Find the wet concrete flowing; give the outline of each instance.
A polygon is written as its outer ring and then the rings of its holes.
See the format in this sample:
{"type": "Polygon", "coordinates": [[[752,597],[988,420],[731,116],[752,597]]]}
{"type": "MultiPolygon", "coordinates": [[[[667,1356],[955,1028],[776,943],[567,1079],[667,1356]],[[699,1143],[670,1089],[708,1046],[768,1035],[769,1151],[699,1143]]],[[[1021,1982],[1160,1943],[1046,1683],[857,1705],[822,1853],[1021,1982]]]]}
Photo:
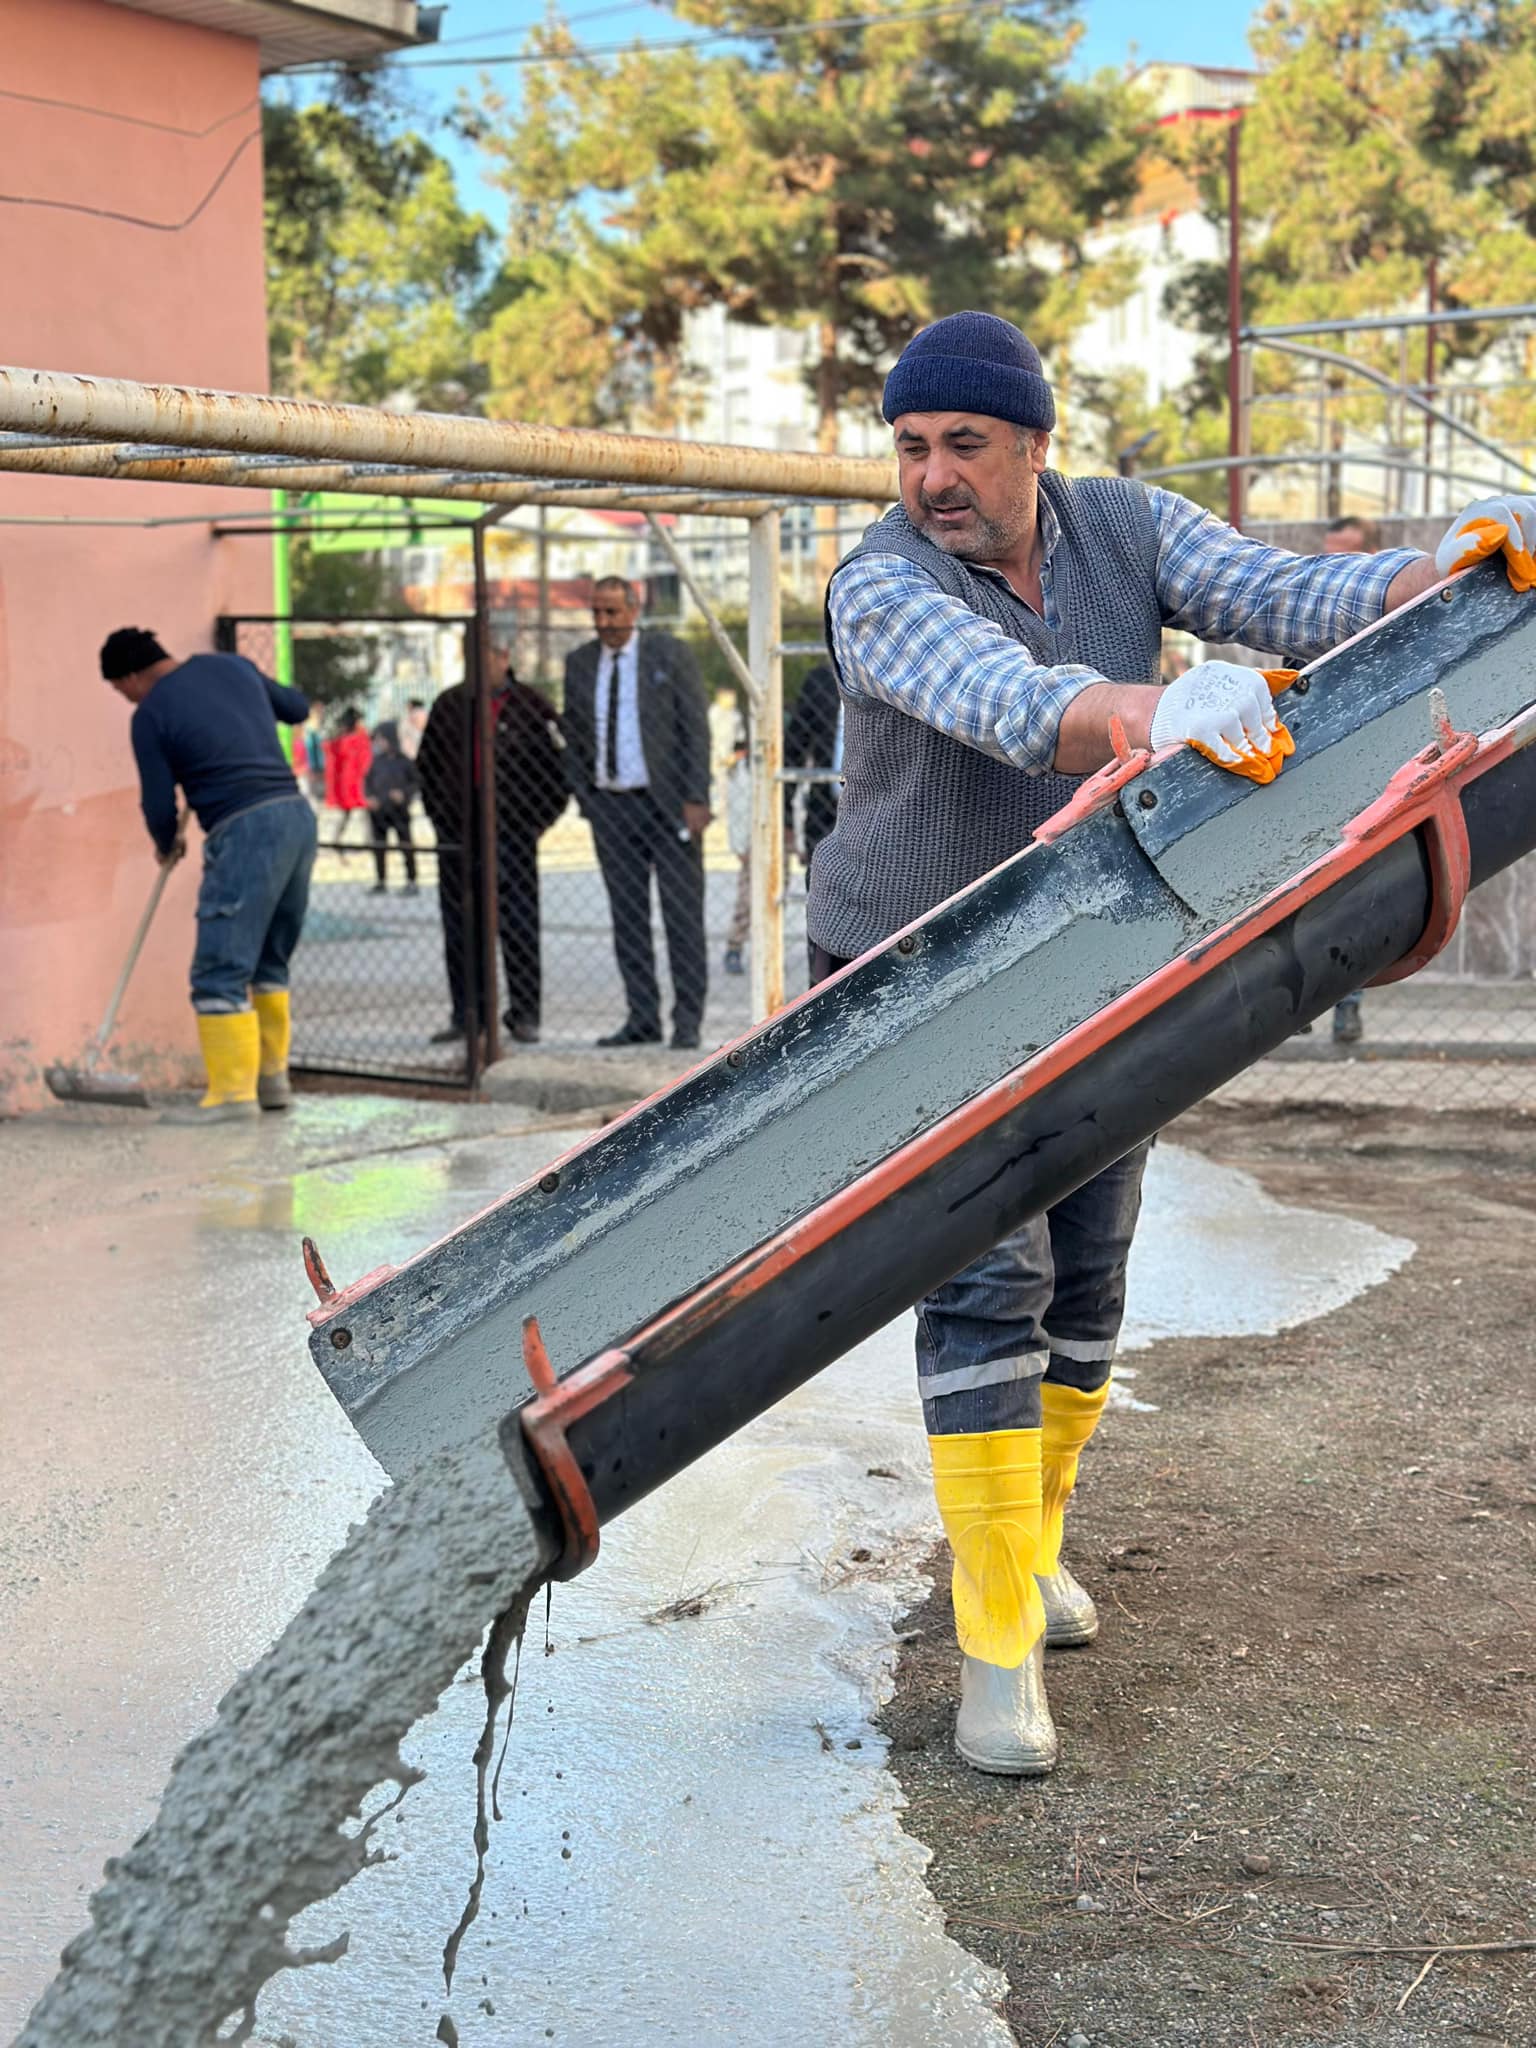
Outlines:
{"type": "Polygon", "coordinates": [[[400,1755],[409,1728],[431,1710],[495,1613],[502,1648],[518,1630],[544,1561],[527,1506],[495,1441],[440,1455],[382,1498],[322,1574],[310,1598],[273,1648],[229,1690],[214,1723],[178,1757],[155,1820],[127,1854],[107,1865],[106,1880],[91,1902],[91,1927],[65,1950],[62,1970],[23,2030],[17,2048],[190,2048],[251,2038],[258,1991],[278,1971],[345,1954],[346,1935],[315,1951],[290,1947],[288,1929],[294,1916],[337,1890],[374,1858],[379,1808],[355,1827],[371,1792],[388,1781],[404,1792],[421,1774],[400,1755]]]}

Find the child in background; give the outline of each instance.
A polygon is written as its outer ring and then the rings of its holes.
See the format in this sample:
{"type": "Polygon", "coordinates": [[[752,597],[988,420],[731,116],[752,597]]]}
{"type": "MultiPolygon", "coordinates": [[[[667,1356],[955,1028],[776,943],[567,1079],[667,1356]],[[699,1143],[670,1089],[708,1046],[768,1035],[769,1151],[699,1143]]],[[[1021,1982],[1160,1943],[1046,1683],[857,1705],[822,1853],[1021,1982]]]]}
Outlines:
{"type": "Polygon", "coordinates": [[[368,808],[364,785],[373,757],[373,748],[356,709],[348,707],[340,715],[338,732],[324,743],[326,805],[342,813],[335,843],[342,851],[348,819],[355,813],[367,816],[368,808]]]}
{"type": "Polygon", "coordinates": [[[403,855],[407,879],[403,894],[417,895],[416,864],[409,807],[421,788],[417,766],[400,750],[398,726],[391,720],[376,726],[372,736],[372,758],[364,782],[364,794],[370,817],[377,880],[371,894],[386,894],[386,845],[392,830],[403,855]]]}

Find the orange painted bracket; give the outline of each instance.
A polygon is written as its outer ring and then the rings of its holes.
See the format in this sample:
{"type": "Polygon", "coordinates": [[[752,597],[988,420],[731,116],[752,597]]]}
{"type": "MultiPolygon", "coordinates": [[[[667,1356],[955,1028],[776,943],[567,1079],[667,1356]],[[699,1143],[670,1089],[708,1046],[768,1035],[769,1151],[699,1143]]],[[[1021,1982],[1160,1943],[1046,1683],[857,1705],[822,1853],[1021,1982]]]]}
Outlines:
{"type": "Polygon", "coordinates": [[[1052,844],[1075,826],[1113,802],[1121,789],[1144,772],[1153,758],[1149,750],[1129,750],[1121,721],[1117,718],[1112,721],[1111,734],[1115,758],[1091,776],[1079,789],[1069,802],[1036,829],[1033,838],[1035,844],[1052,844]]]}
{"type": "Polygon", "coordinates": [[[1471,854],[1459,789],[1480,749],[1476,735],[1455,732],[1443,712],[1438,715],[1439,738],[1395,773],[1379,798],[1347,825],[1343,839],[1361,846],[1397,838],[1420,828],[1425,834],[1431,881],[1430,910],[1422,936],[1408,953],[1373,979],[1371,986],[1386,985],[1412,976],[1442,951],[1456,931],[1470,885],[1471,854]]]}
{"type": "Polygon", "coordinates": [[[336,1298],[337,1291],[331,1279],[324,1261],[313,1239],[305,1235],[302,1239],[302,1254],[306,1274],[319,1302],[324,1305],[336,1298]]]}
{"type": "Polygon", "coordinates": [[[566,1427],[629,1384],[633,1377],[630,1355],[619,1349],[599,1354],[564,1380],[557,1379],[536,1318],[530,1315],[523,1323],[523,1360],[536,1397],[516,1412],[527,1444],[549,1486],[565,1536],[564,1550],[552,1576],[571,1579],[595,1562],[600,1544],[599,1520],[588,1485],[566,1437],[566,1427]]]}

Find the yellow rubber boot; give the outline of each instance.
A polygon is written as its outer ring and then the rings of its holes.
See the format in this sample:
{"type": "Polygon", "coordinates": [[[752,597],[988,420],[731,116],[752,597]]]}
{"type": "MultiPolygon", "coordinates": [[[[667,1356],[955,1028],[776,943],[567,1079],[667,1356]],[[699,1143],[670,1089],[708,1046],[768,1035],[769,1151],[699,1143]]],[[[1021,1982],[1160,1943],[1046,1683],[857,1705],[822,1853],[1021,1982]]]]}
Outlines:
{"type": "Polygon", "coordinates": [[[262,1110],[281,1110],[290,1107],[292,1094],[288,1071],[291,1041],[291,1019],[289,990],[253,990],[252,997],[260,1035],[258,1098],[262,1110]]]}
{"type": "Polygon", "coordinates": [[[930,1438],[936,1497],[953,1555],[953,1605],[963,1668],[955,1746],[974,1768],[1003,1775],[1040,1776],[1055,1766],[1058,1745],[1043,1685],[1044,1610],[1036,1578],[1041,1518],[1041,1431],[1020,1429],[930,1438]]]}
{"type": "Polygon", "coordinates": [[[1093,1641],[1098,1631],[1098,1616],[1091,1598],[1061,1561],[1064,1513],[1076,1483],[1080,1453],[1094,1432],[1109,1395],[1109,1380],[1100,1388],[1086,1393],[1072,1386],[1046,1381],[1042,1383],[1042,1519],[1040,1549],[1035,1567],[1046,1617],[1045,1642],[1049,1648],[1077,1647],[1093,1641]]]}
{"type": "Polygon", "coordinates": [[[258,1115],[257,1087],[260,1050],[260,1031],[254,1011],[231,1013],[198,1013],[197,1020],[200,1044],[208,1078],[207,1090],[196,1106],[167,1111],[164,1121],[179,1123],[211,1123],[235,1120],[258,1115]]]}

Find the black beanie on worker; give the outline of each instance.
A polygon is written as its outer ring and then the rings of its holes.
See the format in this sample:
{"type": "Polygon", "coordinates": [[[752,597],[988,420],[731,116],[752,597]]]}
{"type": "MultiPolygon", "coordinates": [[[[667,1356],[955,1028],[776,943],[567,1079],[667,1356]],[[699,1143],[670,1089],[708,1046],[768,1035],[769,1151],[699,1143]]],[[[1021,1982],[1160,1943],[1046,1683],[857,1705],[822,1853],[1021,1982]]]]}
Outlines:
{"type": "Polygon", "coordinates": [[[135,627],[123,627],[112,632],[102,646],[100,653],[101,674],[106,681],[115,681],[140,672],[170,658],[153,632],[135,627]]]}
{"type": "Polygon", "coordinates": [[[1020,329],[1005,319],[978,310],[953,313],[922,330],[908,343],[886,379],[882,404],[883,417],[889,423],[910,412],[966,412],[1002,419],[1024,427],[1048,431],[1055,427],[1053,390],[1044,377],[1039,353],[1020,329]]]}

